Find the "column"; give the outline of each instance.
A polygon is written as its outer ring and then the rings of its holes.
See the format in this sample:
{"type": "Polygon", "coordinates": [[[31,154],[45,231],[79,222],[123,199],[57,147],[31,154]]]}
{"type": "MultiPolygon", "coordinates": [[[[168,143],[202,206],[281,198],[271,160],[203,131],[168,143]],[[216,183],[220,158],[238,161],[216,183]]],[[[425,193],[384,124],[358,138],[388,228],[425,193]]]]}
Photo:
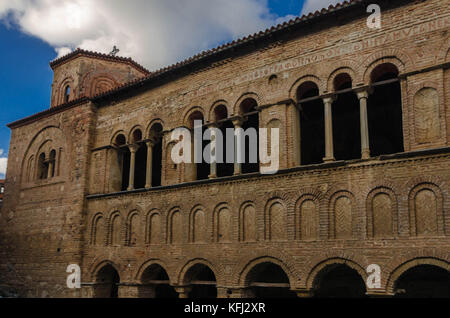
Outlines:
{"type": "Polygon", "coordinates": [[[47,178],[48,179],[53,177],[52,173],[54,168],[54,162],[51,158],[48,163],[48,167],[47,178]]]}
{"type": "Polygon", "coordinates": [[[136,284],[120,283],[118,286],[118,297],[121,298],[138,298],[139,296],[139,286],[136,284]]]}
{"type": "Polygon", "coordinates": [[[146,183],[145,188],[147,188],[147,189],[152,187],[152,170],[153,164],[152,160],[153,154],[153,146],[156,144],[152,141],[148,141],[146,142],[147,150],[147,157],[146,176],[146,183]]]}
{"type": "Polygon", "coordinates": [[[294,291],[296,292],[298,298],[308,298],[312,297],[312,291],[308,289],[299,289],[294,291]]]}
{"type": "Polygon", "coordinates": [[[241,118],[233,120],[232,121],[234,126],[235,132],[234,149],[235,147],[234,156],[234,175],[239,175],[243,172],[242,171],[241,163],[238,162],[238,158],[237,153],[238,155],[238,150],[237,145],[238,147],[238,142],[237,142],[240,137],[241,136],[236,134],[237,130],[242,128],[243,123],[243,119],[241,118]]]}
{"type": "Polygon", "coordinates": [[[361,141],[362,159],[366,159],[370,158],[370,153],[369,136],[368,125],[367,106],[368,92],[366,91],[361,91],[357,93],[357,96],[360,102],[360,119],[361,137],[361,141]]]}
{"type": "Polygon", "coordinates": [[[134,190],[134,186],[135,170],[135,165],[136,153],[138,149],[138,146],[136,145],[130,145],[129,147],[131,155],[130,158],[130,164],[129,181],[129,185],[127,189],[129,191],[134,190]]]}
{"type": "Polygon", "coordinates": [[[334,100],[334,97],[328,97],[323,99],[324,104],[324,108],[325,134],[325,155],[324,162],[330,162],[335,161],[334,154],[333,134],[332,111],[332,104],[334,100]]]}
{"type": "Polygon", "coordinates": [[[95,287],[94,283],[81,283],[81,298],[94,298],[95,296],[95,287]]]}
{"type": "Polygon", "coordinates": [[[191,287],[175,287],[176,292],[179,294],[179,298],[180,298],[184,299],[189,298],[189,294],[191,291],[191,287]]]}
{"type": "Polygon", "coordinates": [[[217,125],[212,125],[208,128],[212,129],[211,136],[211,154],[210,154],[212,161],[211,159],[210,168],[210,172],[209,179],[217,178],[217,157],[216,159],[217,149],[216,151],[217,146],[215,130],[213,130],[218,128],[217,125]]]}
{"type": "Polygon", "coordinates": [[[223,298],[221,299],[229,298],[228,290],[229,290],[228,288],[224,287],[217,287],[217,298],[223,298]]]}

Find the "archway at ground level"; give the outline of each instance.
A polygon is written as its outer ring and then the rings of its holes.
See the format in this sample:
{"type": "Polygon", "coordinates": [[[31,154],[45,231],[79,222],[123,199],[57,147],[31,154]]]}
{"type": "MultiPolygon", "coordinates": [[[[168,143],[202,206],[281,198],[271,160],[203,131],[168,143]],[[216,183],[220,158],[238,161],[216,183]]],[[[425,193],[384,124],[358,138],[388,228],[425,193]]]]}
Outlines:
{"type": "Polygon", "coordinates": [[[395,284],[395,289],[396,297],[411,298],[430,298],[439,297],[450,298],[450,272],[440,267],[432,265],[419,265],[408,270],[401,275],[395,284]]]}
{"type": "Polygon", "coordinates": [[[107,264],[98,271],[96,278],[96,284],[94,290],[94,298],[118,298],[118,285],[120,282],[120,278],[118,273],[115,268],[111,264],[107,264]]]}
{"type": "Polygon", "coordinates": [[[364,281],[357,271],[344,264],[333,264],[327,266],[319,272],[314,282],[314,297],[323,298],[360,298],[365,297],[366,289],[364,281]]]}
{"type": "Polygon", "coordinates": [[[190,286],[189,298],[216,298],[217,296],[216,278],[214,272],[207,266],[203,264],[195,264],[186,272],[184,282],[186,285],[190,286]]]}
{"type": "Polygon", "coordinates": [[[142,285],[139,288],[139,298],[178,298],[178,294],[175,290],[170,284],[170,280],[166,271],[163,267],[157,264],[153,264],[146,268],[142,275],[141,280],[142,285]]]}
{"type": "Polygon", "coordinates": [[[251,269],[246,278],[246,282],[248,287],[247,294],[248,297],[265,298],[292,298],[296,297],[296,293],[291,291],[289,279],[284,270],[279,266],[270,262],[265,262],[257,265],[251,269]]]}

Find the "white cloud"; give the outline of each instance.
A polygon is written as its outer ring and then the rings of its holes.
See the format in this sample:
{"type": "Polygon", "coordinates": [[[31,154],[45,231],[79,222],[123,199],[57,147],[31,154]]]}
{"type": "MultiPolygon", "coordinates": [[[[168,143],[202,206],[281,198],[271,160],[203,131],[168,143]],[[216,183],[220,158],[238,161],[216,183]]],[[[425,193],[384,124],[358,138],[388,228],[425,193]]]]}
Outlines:
{"type": "Polygon", "coordinates": [[[3,179],[6,173],[7,163],[8,158],[3,158],[4,150],[2,149],[0,149],[0,178],[3,179]]]}
{"type": "Polygon", "coordinates": [[[343,2],[343,0],[306,0],[304,5],[302,9],[302,14],[314,13],[315,11],[319,10],[319,11],[324,8],[328,8],[330,5],[334,5],[338,3],[343,2]]]}
{"type": "Polygon", "coordinates": [[[0,19],[7,23],[13,22],[19,25],[22,31],[45,41],[54,47],[59,56],[66,54],[76,47],[105,53],[109,53],[115,44],[120,50],[119,56],[129,56],[150,69],[155,69],[173,63],[223,42],[259,31],[291,17],[279,17],[270,13],[267,0],[135,0],[131,1],[115,0],[2,0],[0,4],[0,19]]]}

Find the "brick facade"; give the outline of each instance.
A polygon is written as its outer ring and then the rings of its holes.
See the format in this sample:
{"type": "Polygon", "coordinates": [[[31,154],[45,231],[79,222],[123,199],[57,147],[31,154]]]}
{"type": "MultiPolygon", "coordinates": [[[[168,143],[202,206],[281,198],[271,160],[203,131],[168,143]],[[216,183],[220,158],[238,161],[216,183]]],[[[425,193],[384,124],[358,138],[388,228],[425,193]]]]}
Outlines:
{"type": "Polygon", "coordinates": [[[369,295],[394,295],[400,289],[399,280],[411,269],[428,265],[448,272],[450,268],[450,187],[450,95],[450,10],[438,0],[381,2],[383,27],[377,31],[367,28],[364,2],[356,1],[296,21],[247,40],[154,73],[147,73],[137,65],[80,54],[53,66],[55,73],[50,110],[11,124],[11,138],[5,196],[0,221],[0,284],[29,297],[76,297],[109,296],[112,291],[106,288],[115,274],[119,297],[156,296],[159,285],[172,285],[175,295],[192,297],[198,281],[212,285],[218,297],[237,297],[259,295],[257,289],[267,287],[289,290],[301,297],[319,293],[320,286],[332,269],[342,266],[352,270],[365,281],[367,265],[378,264],[381,269],[381,287],[364,290],[369,295]],[[280,170],[277,174],[241,173],[222,177],[197,180],[198,167],[170,162],[171,132],[178,127],[190,127],[190,121],[200,114],[205,125],[244,125],[252,120],[242,105],[254,101],[259,127],[280,128],[280,170]],[[124,157],[158,143],[162,149],[160,185],[142,177],[147,166],[135,173],[136,183],[130,186],[124,157]],[[314,113],[312,103],[317,103],[326,116],[319,129],[326,134],[319,138],[321,162],[304,165],[306,154],[316,151],[308,145],[306,112],[314,113]],[[389,114],[385,122],[373,113],[375,98],[385,88],[396,90],[401,101],[399,115],[389,114]],[[82,271],[82,290],[68,290],[65,285],[68,264],[80,264],[82,271]],[[336,134],[336,127],[352,132],[347,116],[354,116],[357,126],[356,158],[344,155],[355,136],[336,134]],[[261,280],[262,266],[280,268],[287,278],[274,282],[261,280]],[[387,142],[378,136],[396,117],[399,136],[389,135],[387,142]],[[337,105],[353,103],[357,112],[341,113],[337,105]],[[314,96],[300,96],[305,87],[316,87],[314,96]],[[72,94],[65,103],[63,92],[69,80],[72,94]],[[394,152],[383,146],[396,137],[402,144],[392,142],[394,152]],[[393,73],[394,77],[377,81],[375,76],[393,73]],[[332,123],[335,128],[327,134],[327,123],[332,123]],[[364,120],[368,120],[369,130],[363,130],[364,120]],[[360,116],[368,106],[368,116],[360,116]],[[327,115],[328,104],[334,115],[327,115]],[[334,134],[334,146],[328,143],[334,134]]]}

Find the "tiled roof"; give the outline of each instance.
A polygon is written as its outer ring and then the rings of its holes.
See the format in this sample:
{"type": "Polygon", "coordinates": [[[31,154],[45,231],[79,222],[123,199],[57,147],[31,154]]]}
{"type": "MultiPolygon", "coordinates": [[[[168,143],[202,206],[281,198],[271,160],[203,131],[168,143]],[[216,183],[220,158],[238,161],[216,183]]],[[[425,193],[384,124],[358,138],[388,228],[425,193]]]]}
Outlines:
{"type": "Polygon", "coordinates": [[[130,58],[120,57],[101,53],[97,52],[89,51],[78,48],[70,53],[66,55],[56,59],[50,62],[50,65],[52,69],[59,65],[76,57],[81,55],[86,56],[112,61],[116,61],[133,65],[136,68],[146,74],[150,74],[151,72],[130,58]]]}
{"type": "Polygon", "coordinates": [[[136,86],[136,87],[171,71],[174,71],[188,65],[201,60],[218,54],[227,50],[235,48],[249,42],[265,38],[276,32],[290,29],[310,22],[315,18],[322,17],[327,14],[330,14],[357,4],[364,2],[364,0],[349,0],[335,5],[331,5],[327,8],[304,15],[277,25],[267,29],[239,39],[232,41],[209,50],[203,51],[193,56],[175,64],[162,68],[149,74],[148,76],[140,78],[134,80],[123,84],[108,91],[103,92],[97,95],[92,97],[93,100],[104,97],[119,91],[136,86]]]}
{"type": "Polygon", "coordinates": [[[6,126],[10,128],[20,126],[27,123],[28,121],[33,120],[37,120],[46,116],[50,114],[54,114],[65,110],[79,105],[84,103],[90,101],[87,97],[84,97],[80,98],[58,106],[50,108],[22,119],[16,121],[8,124],[6,126]]]}
{"type": "Polygon", "coordinates": [[[209,50],[204,51],[185,60],[158,70],[154,72],[150,72],[135,62],[130,58],[116,57],[104,54],[79,49],[65,56],[55,60],[50,63],[51,68],[58,65],[69,59],[73,58],[78,54],[82,54],[107,59],[112,59],[125,62],[128,62],[140,67],[148,73],[148,75],[123,84],[108,91],[99,94],[90,98],[84,98],[58,106],[6,125],[11,128],[25,123],[31,120],[36,120],[54,112],[57,112],[89,100],[98,101],[103,98],[134,87],[139,87],[156,79],[161,76],[181,69],[194,63],[216,55],[227,50],[231,50],[247,43],[269,37],[275,33],[308,24],[318,18],[335,13],[349,7],[365,2],[367,0],[349,0],[335,5],[331,5],[327,8],[295,18],[262,31],[230,42],[209,50]]]}

